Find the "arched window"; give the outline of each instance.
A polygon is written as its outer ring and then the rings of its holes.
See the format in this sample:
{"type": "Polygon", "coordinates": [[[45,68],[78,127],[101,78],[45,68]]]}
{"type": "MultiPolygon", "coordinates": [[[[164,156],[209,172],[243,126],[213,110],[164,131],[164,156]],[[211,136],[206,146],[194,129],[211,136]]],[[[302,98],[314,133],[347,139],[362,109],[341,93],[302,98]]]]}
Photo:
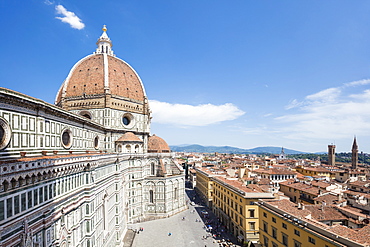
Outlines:
{"type": "Polygon", "coordinates": [[[151,173],[149,174],[154,175],[155,175],[155,164],[153,163],[151,163],[151,173]]]}
{"type": "Polygon", "coordinates": [[[178,190],[176,187],[174,190],[174,199],[177,200],[178,198],[178,190]]]}
{"type": "Polygon", "coordinates": [[[103,230],[107,230],[107,212],[106,201],[107,195],[104,195],[104,197],[102,203],[102,210],[103,226],[103,230]]]}
{"type": "Polygon", "coordinates": [[[149,190],[149,201],[150,203],[154,203],[154,197],[153,190],[149,190]]]}
{"type": "Polygon", "coordinates": [[[89,233],[90,233],[90,222],[88,221],[86,221],[86,232],[89,233]]]}

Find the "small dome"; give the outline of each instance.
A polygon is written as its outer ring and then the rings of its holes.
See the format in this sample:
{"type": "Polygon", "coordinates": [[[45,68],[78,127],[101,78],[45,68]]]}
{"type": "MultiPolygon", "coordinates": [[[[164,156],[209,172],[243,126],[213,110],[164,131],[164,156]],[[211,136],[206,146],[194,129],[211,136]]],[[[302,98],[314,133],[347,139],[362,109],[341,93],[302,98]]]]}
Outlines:
{"type": "Polygon", "coordinates": [[[117,142],[143,142],[142,140],[133,133],[131,132],[127,132],[118,139],[117,142]]]}
{"type": "Polygon", "coordinates": [[[169,153],[170,151],[170,149],[166,141],[159,137],[155,135],[148,137],[148,152],[151,153],[169,153]]]}

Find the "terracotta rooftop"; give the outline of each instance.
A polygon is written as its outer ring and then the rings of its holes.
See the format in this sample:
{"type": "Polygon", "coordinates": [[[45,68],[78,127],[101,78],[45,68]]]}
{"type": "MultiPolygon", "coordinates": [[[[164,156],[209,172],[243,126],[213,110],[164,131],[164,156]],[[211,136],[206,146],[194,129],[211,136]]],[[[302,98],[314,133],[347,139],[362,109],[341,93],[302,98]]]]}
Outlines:
{"type": "Polygon", "coordinates": [[[353,196],[357,196],[366,198],[370,198],[370,194],[366,193],[365,193],[354,191],[347,190],[342,193],[344,194],[348,194],[353,196]]]}
{"type": "Polygon", "coordinates": [[[311,183],[313,186],[325,189],[331,185],[332,184],[326,183],[328,182],[317,181],[313,180],[311,183]]]}
{"type": "Polygon", "coordinates": [[[305,208],[311,212],[313,218],[318,221],[337,220],[343,220],[347,219],[347,217],[341,213],[336,209],[337,208],[332,206],[316,205],[306,205],[305,208]]]}
{"type": "Polygon", "coordinates": [[[325,227],[327,231],[328,230],[334,233],[339,236],[347,238],[355,242],[360,243],[365,245],[363,246],[369,246],[370,242],[369,240],[370,232],[370,226],[368,225],[358,230],[348,228],[344,226],[340,225],[334,225],[329,227],[325,227]]]}
{"type": "Polygon", "coordinates": [[[347,183],[350,185],[359,186],[370,187],[370,182],[369,180],[365,181],[362,181],[358,180],[356,181],[347,183]]]}
{"type": "Polygon", "coordinates": [[[323,172],[329,172],[331,171],[327,169],[322,167],[305,167],[304,169],[308,171],[323,172]]]}
{"type": "Polygon", "coordinates": [[[73,67],[58,93],[56,103],[58,103],[62,98],[64,93],[65,98],[76,97],[84,97],[84,95],[105,95],[106,84],[105,75],[108,75],[110,94],[140,101],[144,101],[144,91],[140,79],[136,73],[127,63],[120,59],[113,56],[108,56],[108,60],[104,61],[103,54],[93,54],[95,55],[90,55],[82,59],[73,67]],[[105,67],[104,62],[108,62],[105,67]]]}
{"type": "Polygon", "coordinates": [[[259,179],[255,179],[257,184],[262,185],[270,185],[271,181],[270,179],[266,178],[263,178],[259,179]]]}
{"type": "Polygon", "coordinates": [[[342,216],[336,212],[335,212],[333,208],[327,207],[324,208],[324,213],[320,212],[314,205],[310,210],[310,206],[307,206],[303,209],[298,209],[297,205],[290,201],[285,199],[281,200],[263,200],[264,202],[276,207],[298,218],[302,218],[310,223],[319,227],[342,237],[361,244],[364,244],[364,246],[368,246],[370,243],[369,239],[370,233],[370,226],[368,225],[362,228],[357,230],[353,229],[340,225],[334,224],[336,225],[330,226],[326,225],[320,222],[321,221],[332,219],[340,220],[342,216]],[[322,218],[318,220],[314,218],[322,218]],[[312,217],[312,219],[309,218],[312,217]]]}
{"type": "Polygon", "coordinates": [[[276,169],[272,168],[274,169],[258,169],[254,170],[254,172],[263,174],[278,175],[294,175],[298,174],[296,172],[284,169],[276,169]]]}
{"type": "Polygon", "coordinates": [[[161,138],[155,135],[148,137],[148,152],[153,153],[166,153],[170,152],[170,149],[167,143],[161,138]]]}
{"type": "Polygon", "coordinates": [[[264,201],[267,202],[269,204],[274,206],[286,212],[298,217],[305,218],[311,215],[311,213],[309,210],[305,209],[298,209],[297,205],[289,200],[284,199],[282,200],[278,200],[264,201]]]}
{"type": "Polygon", "coordinates": [[[133,133],[131,132],[127,132],[121,136],[117,141],[118,142],[143,142],[140,138],[133,133]]]}
{"type": "Polygon", "coordinates": [[[312,200],[319,202],[324,203],[327,205],[337,204],[339,199],[338,196],[337,196],[330,194],[326,194],[324,195],[320,195],[312,200]]]}
{"type": "Polygon", "coordinates": [[[235,188],[245,192],[248,193],[267,193],[257,185],[255,185],[249,186],[251,185],[246,186],[243,182],[237,180],[233,180],[227,179],[223,177],[217,177],[216,181],[217,180],[219,180],[235,188]]]}

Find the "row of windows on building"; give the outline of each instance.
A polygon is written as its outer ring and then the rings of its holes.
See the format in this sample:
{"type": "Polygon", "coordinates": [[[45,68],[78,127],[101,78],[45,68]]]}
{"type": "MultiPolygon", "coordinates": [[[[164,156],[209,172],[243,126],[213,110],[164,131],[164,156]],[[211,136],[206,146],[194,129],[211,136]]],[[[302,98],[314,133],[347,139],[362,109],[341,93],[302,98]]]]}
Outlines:
{"type": "Polygon", "coordinates": [[[0,200],[0,221],[11,217],[34,207],[40,204],[48,201],[52,199],[57,196],[61,195],[81,186],[89,183],[89,174],[79,174],[78,176],[62,179],[51,184],[45,185],[37,188],[31,189],[26,192],[15,195],[6,199],[0,200]]]}
{"type": "MultiPolygon", "coordinates": [[[[154,199],[154,192],[151,188],[151,190],[149,190],[149,203],[153,203],[155,202],[154,199]]],[[[174,188],[173,193],[173,198],[174,200],[178,200],[179,196],[178,188],[174,188]]]]}
{"type": "Polygon", "coordinates": [[[227,192],[227,196],[228,194],[231,198],[234,197],[235,197],[236,201],[237,200],[239,199],[240,202],[242,202],[242,198],[239,198],[236,194],[234,195],[235,194],[228,192],[230,191],[226,189],[222,186],[217,184],[214,186],[219,189],[215,191],[215,192],[217,196],[222,197],[220,196],[224,194],[221,192],[224,192],[226,194],[224,195],[225,197],[227,192]]]}
{"type": "MultiPolygon", "coordinates": [[[[278,240],[278,229],[276,229],[280,226],[271,226],[271,231],[269,231],[268,227],[268,223],[265,221],[263,221],[263,231],[271,236],[275,239],[278,240]]],[[[284,246],[288,246],[288,242],[289,238],[287,233],[281,232],[281,242],[284,246]]],[[[313,245],[317,244],[316,243],[316,239],[310,236],[309,235],[307,241],[313,245]]],[[[269,241],[268,237],[265,236],[263,237],[264,241],[264,245],[267,247],[269,246],[269,241]]],[[[294,247],[300,247],[302,246],[300,242],[295,239],[293,239],[294,245],[294,247]]],[[[294,234],[295,236],[300,237],[301,233],[298,229],[294,229],[294,234]]],[[[282,222],[281,227],[283,229],[288,229],[288,227],[286,223],[282,222]]],[[[271,242],[271,246],[273,247],[277,247],[278,245],[272,241],[271,242]]],[[[271,217],[271,221],[276,224],[276,219],[275,217],[271,217]]],[[[263,215],[266,219],[267,217],[267,213],[264,212],[263,215]]]]}
{"type": "Polygon", "coordinates": [[[215,201],[216,205],[224,211],[231,209],[233,209],[237,212],[239,212],[239,214],[243,215],[243,208],[242,206],[237,204],[238,203],[232,204],[228,202],[229,203],[223,203],[222,200],[217,199],[219,198],[215,198],[215,201]],[[226,206],[228,205],[229,207],[226,206]],[[238,207],[239,205],[239,209],[238,207]],[[233,205],[235,206],[232,206],[233,205]]]}
{"type": "MultiPolygon", "coordinates": [[[[263,236],[263,243],[265,247],[270,247],[268,246],[277,247],[280,246],[275,242],[272,239],[271,244],[270,246],[269,243],[269,239],[267,236],[263,236]]],[[[281,242],[283,245],[284,246],[288,246],[288,235],[284,233],[282,233],[281,242]]],[[[293,238],[293,241],[294,247],[301,247],[303,246],[302,243],[297,240],[293,238]]],[[[308,243],[313,244],[311,245],[316,245],[316,240],[313,238],[309,236],[308,235],[308,240],[307,238],[308,243]]],[[[277,240],[277,239],[278,238],[273,236],[273,238],[277,240]]]]}
{"type": "MultiPolygon", "coordinates": [[[[230,200],[229,197],[228,197],[216,190],[215,193],[220,199],[216,198],[216,204],[218,201],[218,206],[223,207],[225,208],[227,204],[230,207],[235,209],[235,211],[239,211],[240,214],[243,214],[243,206],[241,205],[238,205],[238,203],[233,201],[234,200],[230,200]],[[223,202],[225,203],[220,203],[223,202]],[[239,208],[237,207],[239,206],[239,208]]],[[[240,199],[240,202],[242,202],[242,199],[240,199]]]]}

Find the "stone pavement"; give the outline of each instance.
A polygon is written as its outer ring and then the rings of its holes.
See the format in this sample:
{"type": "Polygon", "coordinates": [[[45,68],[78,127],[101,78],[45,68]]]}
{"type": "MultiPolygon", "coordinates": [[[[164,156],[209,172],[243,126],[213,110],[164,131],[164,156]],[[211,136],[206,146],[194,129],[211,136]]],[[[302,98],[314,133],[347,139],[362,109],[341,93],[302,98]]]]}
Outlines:
{"type": "MultiPolygon", "coordinates": [[[[189,204],[189,209],[168,218],[138,223],[129,225],[133,229],[138,229],[143,228],[143,231],[139,231],[139,233],[134,236],[132,247],[146,247],[150,246],[167,247],[189,247],[216,247],[220,246],[214,238],[210,236],[211,234],[204,229],[205,224],[204,224],[201,211],[206,209],[209,213],[209,210],[200,204],[196,204],[193,206],[189,204]]],[[[235,241],[234,238],[226,233],[224,233],[219,239],[223,238],[228,239],[230,238],[235,241]]],[[[194,195],[192,190],[186,192],[191,194],[192,199],[194,195]]],[[[214,217],[210,211],[209,217],[214,217]]],[[[238,244],[233,246],[239,246],[238,244]]]]}

